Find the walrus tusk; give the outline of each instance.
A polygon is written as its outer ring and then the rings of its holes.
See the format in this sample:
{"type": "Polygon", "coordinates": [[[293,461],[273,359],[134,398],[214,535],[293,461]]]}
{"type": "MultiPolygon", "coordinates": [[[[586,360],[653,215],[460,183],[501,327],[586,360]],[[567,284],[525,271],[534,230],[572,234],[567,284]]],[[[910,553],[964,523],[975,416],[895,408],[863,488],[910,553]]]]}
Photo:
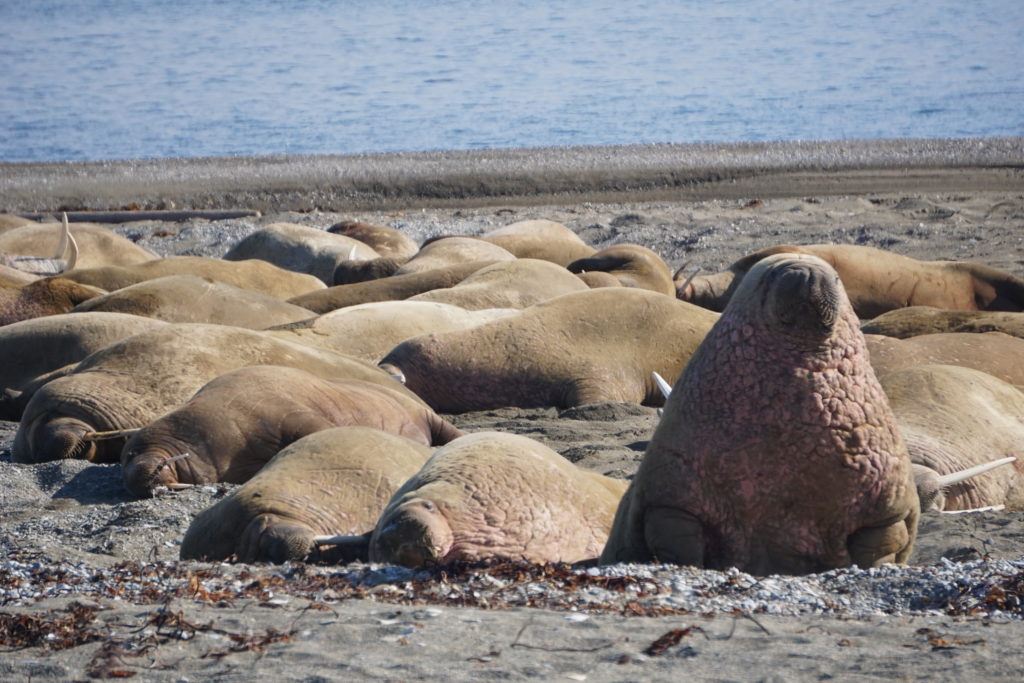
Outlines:
{"type": "Polygon", "coordinates": [[[163,484],[163,486],[170,490],[185,490],[190,489],[195,487],[195,484],[179,483],[171,483],[169,484],[163,484]]]}
{"type": "Polygon", "coordinates": [[[349,254],[347,260],[352,261],[350,260],[355,260],[355,258],[357,250],[357,246],[353,245],[349,254]]]}
{"type": "Polygon", "coordinates": [[[938,477],[938,483],[941,488],[946,488],[950,486],[987,472],[1001,466],[1014,462],[1016,458],[1014,455],[987,463],[986,463],[938,477]]]}
{"type": "Polygon", "coordinates": [[[657,372],[652,372],[652,376],[655,382],[665,399],[668,399],[672,391],[671,385],[657,372]]]}
{"type": "Polygon", "coordinates": [[[65,213],[64,223],[68,240],[70,244],[70,256],[64,268],[61,272],[67,272],[73,270],[76,266],[79,255],[79,248],[76,240],[67,227],[67,221],[65,213]]]}
{"type": "Polygon", "coordinates": [[[358,545],[367,544],[369,534],[362,535],[321,535],[313,537],[313,544],[320,546],[358,545]]]}
{"type": "Polygon", "coordinates": [[[690,274],[680,287],[676,288],[678,292],[685,292],[686,288],[691,284],[694,279],[701,271],[701,267],[697,266],[694,271],[690,274]]]}
{"type": "Polygon", "coordinates": [[[141,430],[141,428],[126,429],[98,432],[88,432],[82,436],[82,440],[90,442],[114,439],[126,436],[130,436],[141,430]]]}
{"type": "Polygon", "coordinates": [[[679,277],[679,275],[687,269],[692,261],[693,260],[687,260],[677,269],[673,275],[673,280],[679,277]]]}
{"type": "Polygon", "coordinates": [[[64,255],[67,250],[69,242],[70,231],[66,212],[62,214],[62,222],[61,233],[57,248],[54,254],[51,258],[54,260],[58,260],[63,259],[64,255]]]}
{"type": "Polygon", "coordinates": [[[942,514],[947,514],[951,515],[973,513],[1004,511],[1006,505],[1000,504],[997,505],[987,506],[977,508],[958,510],[943,510],[939,512],[942,514]]]}

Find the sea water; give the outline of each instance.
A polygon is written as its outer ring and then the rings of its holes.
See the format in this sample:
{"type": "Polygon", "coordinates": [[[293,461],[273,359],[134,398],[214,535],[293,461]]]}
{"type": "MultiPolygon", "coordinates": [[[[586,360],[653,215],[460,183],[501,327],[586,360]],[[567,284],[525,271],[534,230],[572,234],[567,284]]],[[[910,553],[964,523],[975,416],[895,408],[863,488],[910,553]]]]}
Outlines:
{"type": "Polygon", "coordinates": [[[290,0],[0,0],[0,161],[29,161],[313,153],[342,153],[664,142],[1024,135],[1024,0],[768,0],[536,1],[290,0]]]}

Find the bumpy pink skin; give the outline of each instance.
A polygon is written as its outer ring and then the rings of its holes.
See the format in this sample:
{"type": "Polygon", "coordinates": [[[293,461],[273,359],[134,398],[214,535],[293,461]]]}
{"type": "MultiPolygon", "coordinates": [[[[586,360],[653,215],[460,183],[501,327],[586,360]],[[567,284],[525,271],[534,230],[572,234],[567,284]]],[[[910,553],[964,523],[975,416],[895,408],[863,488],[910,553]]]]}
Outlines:
{"type": "MultiPolygon", "coordinates": [[[[772,312],[772,298],[765,286],[732,303],[704,341],[674,389],[630,493],[632,512],[621,509],[602,561],[638,560],[635,549],[644,526],[637,518],[676,509],[696,519],[703,531],[702,564],[711,567],[735,566],[757,573],[783,572],[800,573],[851,564],[848,537],[861,528],[882,527],[906,520],[910,544],[916,530],[916,495],[910,477],[910,463],[886,397],[871,368],[858,321],[833,270],[815,257],[813,266],[835,278],[835,290],[826,294],[834,306],[834,323],[815,328],[816,311],[794,301],[796,325],[783,325],[772,312]],[[623,544],[619,526],[629,527],[634,538],[623,544]],[[631,526],[618,518],[633,515],[631,526]]],[[[910,545],[893,559],[904,561],[910,545]]]]}

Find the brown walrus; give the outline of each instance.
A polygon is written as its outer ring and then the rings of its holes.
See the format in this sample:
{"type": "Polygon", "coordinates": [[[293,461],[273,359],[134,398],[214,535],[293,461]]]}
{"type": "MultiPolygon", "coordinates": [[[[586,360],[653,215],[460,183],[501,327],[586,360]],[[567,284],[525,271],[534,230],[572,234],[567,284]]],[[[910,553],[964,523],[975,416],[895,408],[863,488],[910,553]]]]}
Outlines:
{"type": "Polygon", "coordinates": [[[595,249],[584,242],[571,230],[562,224],[548,220],[539,219],[521,221],[499,228],[491,230],[479,236],[480,239],[499,246],[521,259],[525,258],[549,261],[564,267],[576,260],[594,255],[595,249]]]}
{"type": "Polygon", "coordinates": [[[494,261],[475,261],[427,271],[392,276],[370,281],[336,286],[320,291],[296,296],[288,300],[291,303],[321,314],[349,306],[382,301],[403,300],[431,290],[453,286],[484,267],[490,265],[494,261]]]}
{"type": "Polygon", "coordinates": [[[614,276],[623,286],[641,288],[675,297],[676,293],[672,272],[662,258],[656,253],[648,248],[632,244],[618,244],[599,251],[589,257],[576,260],[568,265],[568,270],[573,273],[591,272],[595,271],[606,272],[614,276]]]}
{"type": "Polygon", "coordinates": [[[522,309],[564,294],[588,290],[587,285],[564,268],[548,261],[525,258],[520,258],[513,261],[502,261],[480,269],[452,287],[443,289],[435,289],[409,298],[409,301],[435,302],[458,306],[467,310],[502,308],[522,309]]]}
{"type": "Polygon", "coordinates": [[[466,330],[426,335],[401,342],[380,363],[395,376],[404,375],[406,385],[439,412],[462,412],[510,406],[527,407],[551,406],[565,407],[602,402],[624,402],[660,405],[663,399],[652,378],[652,371],[670,379],[676,378],[716,319],[718,314],[646,290],[626,288],[604,288],[568,294],[523,310],[519,315],[486,323],[466,330]]]}
{"type": "Polygon", "coordinates": [[[403,275],[441,269],[460,264],[483,261],[513,261],[515,256],[501,247],[476,238],[466,237],[444,237],[435,239],[424,244],[416,255],[397,270],[395,275],[403,275]]]}
{"type": "Polygon", "coordinates": [[[233,286],[258,292],[281,299],[286,299],[326,288],[325,284],[314,276],[290,271],[261,260],[233,261],[191,256],[179,256],[154,260],[133,266],[86,269],[79,268],[66,274],[66,278],[109,291],[114,291],[145,281],[172,275],[193,275],[233,286]]]}
{"type": "Polygon", "coordinates": [[[76,306],[95,297],[103,295],[106,291],[61,277],[36,280],[20,287],[0,287],[0,326],[45,316],[67,313],[76,306]]]}
{"type": "Polygon", "coordinates": [[[326,380],[296,368],[273,366],[244,367],[217,377],[200,389],[188,402],[157,419],[130,437],[120,456],[125,487],[136,496],[148,496],[156,486],[177,484],[244,483],[259,471],[279,450],[309,434],[333,427],[362,425],[401,436],[426,446],[446,444],[463,433],[396,384],[390,387],[358,380],[326,380]],[[184,453],[188,458],[173,460],[184,453]]]}
{"type": "Polygon", "coordinates": [[[0,395],[0,419],[16,421],[21,419],[22,406],[17,400],[23,387],[37,377],[80,361],[92,353],[135,334],[159,328],[166,323],[148,318],[117,313],[57,314],[15,323],[0,328],[0,395]]]}
{"type": "Polygon", "coordinates": [[[764,249],[739,259],[725,271],[709,275],[686,276],[685,267],[675,274],[678,298],[718,311],[722,310],[741,282],[745,274],[753,265],[769,255],[785,253],[814,255],[828,262],[838,273],[856,313],[862,318],[873,318],[891,310],[912,306],[932,306],[943,309],[1013,311],[1024,311],[1024,280],[1008,273],[975,263],[965,262],[921,261],[874,248],[850,245],[784,245],[764,249]]]}
{"type": "Polygon", "coordinates": [[[242,562],[270,561],[278,563],[303,560],[313,551],[318,536],[357,535],[372,530],[384,507],[397,489],[420,469],[430,452],[427,447],[404,438],[366,427],[337,427],[305,436],[282,450],[257,474],[245,484],[194,518],[182,542],[180,556],[182,560],[224,560],[234,556],[242,562]]]}
{"type": "Polygon", "coordinates": [[[1024,387],[1024,340],[997,332],[985,333],[953,333],[924,335],[903,340],[875,335],[865,335],[871,364],[880,378],[895,371],[927,364],[953,365],[979,370],[1018,387],[1024,387]]]}
{"type": "Polygon", "coordinates": [[[191,275],[175,275],[145,281],[89,300],[77,306],[73,312],[103,311],[123,313],[180,323],[204,323],[228,325],[252,329],[259,329],[308,319],[315,316],[313,312],[261,293],[191,275]]]}
{"type": "MultiPolygon", "coordinates": [[[[158,258],[155,254],[102,226],[88,223],[75,223],[70,230],[76,242],[78,251],[75,268],[91,268],[115,265],[132,265],[158,258]]],[[[0,252],[43,257],[49,257],[54,253],[62,239],[61,225],[54,223],[36,223],[0,233],[0,252]]]]}
{"type": "Polygon", "coordinates": [[[300,322],[279,326],[266,330],[267,334],[309,345],[321,347],[370,362],[376,363],[398,344],[407,339],[427,333],[465,329],[493,320],[519,314],[517,309],[490,309],[471,311],[452,305],[423,301],[406,301],[377,302],[348,307],[300,322]]]}
{"type": "Polygon", "coordinates": [[[491,432],[466,435],[437,450],[416,474],[396,492],[379,519],[370,539],[369,560],[411,566],[491,559],[523,560],[530,562],[574,562],[597,557],[604,543],[617,505],[627,483],[579,468],[547,447],[524,436],[491,432]]]}
{"type": "Polygon", "coordinates": [[[261,259],[288,270],[313,275],[329,286],[333,284],[335,268],[343,261],[357,260],[365,261],[379,258],[379,254],[361,241],[315,228],[291,223],[272,223],[247,236],[230,249],[222,258],[229,261],[241,261],[251,259],[261,259]]]}
{"type": "Polygon", "coordinates": [[[25,391],[29,398],[11,450],[15,462],[36,462],[77,457],[98,462],[117,461],[127,436],[120,431],[142,428],[161,415],[184,403],[202,386],[217,376],[248,365],[281,365],[304,369],[326,378],[358,379],[401,388],[390,376],[361,361],[324,350],[270,337],[254,331],[220,325],[168,324],[158,329],[130,337],[88,356],[65,375],[25,391]],[[116,432],[105,437],[96,433],[116,432]]]}
{"type": "Polygon", "coordinates": [[[382,257],[405,261],[413,257],[419,250],[419,245],[408,236],[393,228],[359,221],[341,221],[328,228],[327,232],[340,235],[363,242],[372,248],[382,257]]]}
{"type": "Polygon", "coordinates": [[[970,311],[959,311],[939,309],[925,306],[914,306],[890,311],[862,324],[862,331],[866,334],[884,335],[889,337],[904,338],[940,333],[971,333],[1000,332],[1024,339],[1024,313],[1014,312],[970,311]]]}
{"type": "Polygon", "coordinates": [[[636,475],[619,508],[601,563],[661,561],[720,569],[732,566],[756,574],[813,572],[855,564],[868,568],[884,562],[905,562],[912,551],[920,510],[909,458],[890,405],[870,365],[859,323],[834,269],[819,258],[806,255],[780,254],[767,257],[752,267],[674,387],[636,475]]]}

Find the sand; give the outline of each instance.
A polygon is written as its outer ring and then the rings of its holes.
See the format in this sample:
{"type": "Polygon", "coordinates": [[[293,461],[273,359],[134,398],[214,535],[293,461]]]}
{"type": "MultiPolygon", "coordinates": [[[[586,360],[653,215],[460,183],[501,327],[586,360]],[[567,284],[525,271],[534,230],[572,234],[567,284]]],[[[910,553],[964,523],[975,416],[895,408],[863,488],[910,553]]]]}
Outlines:
{"type": "MultiPolygon", "coordinates": [[[[15,466],[7,453],[16,425],[0,422],[0,679],[63,680],[132,675],[149,680],[228,680],[489,679],[514,680],[816,680],[825,679],[1021,680],[1024,662],[1017,653],[1024,631],[1024,512],[924,516],[912,567],[842,571],[795,579],[661,567],[591,569],[496,567],[420,573],[356,565],[234,566],[176,562],[178,544],[191,518],[231,488],[214,486],[134,501],[121,490],[119,467],[73,462],[15,466]]],[[[261,208],[265,216],[216,222],[128,223],[116,230],[159,253],[220,255],[257,226],[282,219],[323,227],[349,217],[392,225],[419,239],[440,234],[474,234],[521,219],[547,218],[563,222],[596,247],[628,241],[654,248],[676,268],[686,262],[716,270],[750,250],[777,243],[839,242],[877,246],[922,259],[973,259],[1024,276],[1024,174],[1019,138],[978,147],[962,142],[937,145],[736,146],[703,150],[709,177],[731,167],[735,178],[659,189],[614,189],[615,175],[631,164],[655,179],[679,149],[607,159],[607,178],[581,177],[582,190],[555,202],[551,192],[519,192],[502,203],[489,184],[471,197],[426,199],[401,177],[389,204],[382,184],[372,202],[318,193],[291,170],[295,188],[205,194],[176,176],[185,168],[210,168],[251,188],[283,182],[267,169],[286,162],[140,162],[136,185],[116,178],[128,164],[18,165],[0,171],[0,208],[23,211],[75,208],[116,209],[134,202],[145,208],[261,208]],[[322,202],[337,211],[292,211],[322,202]]],[[[505,409],[452,417],[462,428],[509,430],[539,439],[582,466],[620,478],[633,475],[658,418],[651,408],[610,404],[570,409],[505,409]]],[[[469,157],[458,154],[419,158],[413,163],[451,169],[469,157]]],[[[606,150],[593,150],[583,157],[561,157],[566,166],[596,165],[606,150]]],[[[387,171],[401,154],[366,160],[366,167],[387,171]]],[[[495,157],[495,169],[515,167],[515,154],[495,157]]],[[[321,172],[330,164],[320,157],[307,165],[321,172]]]]}

